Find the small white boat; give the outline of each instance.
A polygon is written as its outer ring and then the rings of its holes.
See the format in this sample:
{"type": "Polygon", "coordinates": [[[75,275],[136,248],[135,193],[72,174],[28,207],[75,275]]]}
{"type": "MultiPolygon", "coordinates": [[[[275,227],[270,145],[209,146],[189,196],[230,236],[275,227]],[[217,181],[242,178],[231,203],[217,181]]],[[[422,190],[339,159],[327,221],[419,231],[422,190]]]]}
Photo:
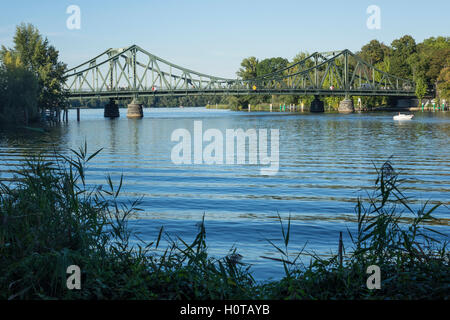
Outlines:
{"type": "Polygon", "coordinates": [[[410,120],[415,116],[412,114],[402,114],[398,113],[400,114],[394,116],[393,119],[396,120],[410,120]]]}

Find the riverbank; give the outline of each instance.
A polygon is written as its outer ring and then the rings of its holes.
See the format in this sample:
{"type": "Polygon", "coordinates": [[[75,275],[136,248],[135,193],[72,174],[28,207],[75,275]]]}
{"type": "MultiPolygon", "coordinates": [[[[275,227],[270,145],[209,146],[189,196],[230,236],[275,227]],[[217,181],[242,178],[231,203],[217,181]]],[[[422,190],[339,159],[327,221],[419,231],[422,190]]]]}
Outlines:
{"type": "MultiPolygon", "coordinates": [[[[285,112],[290,111],[288,110],[294,111],[301,112],[302,108],[301,106],[296,106],[292,105],[290,110],[288,105],[273,105],[271,110],[270,104],[259,104],[255,105],[250,105],[250,111],[279,112],[285,112]]],[[[238,107],[234,107],[229,105],[223,104],[219,104],[215,105],[207,105],[206,108],[209,109],[222,109],[238,111],[249,111],[249,107],[241,107],[243,106],[238,107]]],[[[309,111],[309,107],[305,107],[304,106],[303,111],[309,111]]]]}
{"type": "Polygon", "coordinates": [[[415,216],[409,225],[400,224],[401,212],[411,210],[411,199],[407,198],[398,187],[402,182],[388,161],[378,171],[379,175],[368,203],[355,203],[358,232],[352,234],[354,247],[343,250],[341,243],[336,243],[332,256],[325,259],[315,255],[307,267],[297,262],[303,251],[293,255],[289,251],[291,241],[290,220],[279,219],[282,243],[272,243],[274,251],[279,253],[279,258],[265,257],[279,262],[286,275],[279,281],[255,282],[250,267],[242,263],[238,248],[221,258],[209,256],[204,220],[200,223],[197,237],[189,243],[181,239],[171,241],[167,248],[160,248],[161,239],[166,236],[162,227],[152,243],[131,244],[132,232],[127,226],[127,222],[139,209],[139,200],[122,207],[123,201],[119,201],[122,186],[126,184],[126,178],[115,185],[109,177],[106,186],[94,187],[86,185],[85,168],[98,152],[88,155],[86,146],[73,153],[73,157],[61,156],[60,160],[50,161],[39,157],[26,162],[17,173],[20,183],[13,185],[0,184],[0,299],[7,299],[274,299],[448,299],[450,282],[449,251],[445,243],[439,243],[425,227],[436,207],[426,207],[411,213],[415,216]],[[78,265],[81,271],[81,290],[68,290],[66,269],[69,265],[78,265]],[[377,264],[381,271],[380,289],[367,288],[367,267],[377,264]]]}
{"type": "MultiPolygon", "coordinates": [[[[256,105],[250,105],[250,111],[277,112],[309,112],[309,107],[305,106],[304,107],[291,105],[273,106],[271,111],[270,104],[260,104],[256,105]]],[[[363,108],[361,111],[364,112],[375,112],[379,111],[384,112],[418,112],[423,110],[421,107],[401,107],[381,106],[369,109],[363,108]]],[[[249,111],[249,107],[240,107],[238,108],[223,104],[219,104],[217,105],[207,105],[206,108],[209,109],[217,109],[239,111],[249,111]]],[[[438,109],[434,109],[431,107],[426,107],[423,111],[425,112],[442,112],[443,110],[438,109]]],[[[325,106],[325,111],[330,112],[338,112],[337,109],[330,106],[325,106]]],[[[358,107],[355,107],[355,111],[360,111],[359,109],[358,107]]]]}

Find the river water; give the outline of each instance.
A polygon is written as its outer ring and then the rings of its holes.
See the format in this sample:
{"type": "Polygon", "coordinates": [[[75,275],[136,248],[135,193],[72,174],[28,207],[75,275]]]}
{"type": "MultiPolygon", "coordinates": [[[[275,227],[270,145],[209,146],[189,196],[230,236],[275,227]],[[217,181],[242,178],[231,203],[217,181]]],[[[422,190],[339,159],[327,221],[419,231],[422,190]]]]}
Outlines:
{"type": "Polygon", "coordinates": [[[77,148],[87,141],[90,152],[105,148],[89,165],[88,180],[89,184],[104,184],[106,174],[110,173],[116,183],[123,172],[124,186],[121,201],[143,197],[140,207],[144,210],[129,225],[145,241],[154,241],[162,225],[168,235],[192,241],[198,230],[198,225],[204,214],[209,252],[215,257],[222,257],[235,247],[243,257],[242,262],[251,264],[256,280],[279,278],[284,273],[280,262],[260,258],[264,256],[278,258],[279,254],[266,240],[282,245],[282,237],[278,215],[285,219],[290,215],[292,219],[290,247],[291,253],[295,253],[306,244],[305,252],[313,252],[324,255],[337,251],[339,232],[343,231],[346,248],[352,246],[346,229],[354,230],[354,207],[357,196],[364,196],[376,177],[375,165],[379,166],[390,157],[395,169],[406,179],[403,186],[417,208],[426,201],[444,203],[435,212],[435,216],[443,220],[436,229],[450,236],[450,114],[441,112],[431,113],[417,113],[413,121],[397,122],[392,120],[393,113],[316,114],[302,113],[235,112],[226,110],[208,110],[204,108],[145,109],[143,120],[130,120],[126,118],[126,110],[121,109],[121,118],[112,120],[103,118],[103,110],[81,110],[81,122],[77,122],[74,110],[69,112],[69,123],[53,128],[47,134],[24,130],[16,131],[0,129],[0,179],[11,177],[10,170],[28,156],[37,152],[66,152],[70,148],[77,148]],[[212,128],[225,133],[226,129],[279,129],[279,172],[270,176],[260,174],[261,166],[246,164],[240,165],[174,164],[171,158],[172,149],[178,143],[170,141],[173,131],[181,127],[193,133],[194,121],[202,121],[203,131],[212,128]]]}

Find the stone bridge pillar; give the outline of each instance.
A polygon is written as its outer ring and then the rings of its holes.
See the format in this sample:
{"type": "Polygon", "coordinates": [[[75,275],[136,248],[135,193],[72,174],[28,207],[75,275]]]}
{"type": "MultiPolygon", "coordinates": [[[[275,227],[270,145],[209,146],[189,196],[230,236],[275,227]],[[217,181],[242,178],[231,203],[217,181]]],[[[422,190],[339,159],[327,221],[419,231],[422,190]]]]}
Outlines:
{"type": "Polygon", "coordinates": [[[127,118],[134,119],[138,119],[143,118],[143,110],[142,103],[139,102],[138,99],[134,98],[130,104],[128,105],[127,114],[127,118]]]}
{"type": "Polygon", "coordinates": [[[119,107],[114,99],[110,99],[108,104],[105,105],[104,110],[104,117],[111,118],[115,118],[120,117],[119,107]]]}
{"type": "Polygon", "coordinates": [[[340,101],[339,107],[338,110],[341,113],[351,113],[355,111],[353,103],[353,100],[347,96],[344,100],[340,101]]]}
{"type": "Polygon", "coordinates": [[[310,112],[319,113],[324,112],[324,102],[319,99],[319,96],[315,96],[315,99],[311,102],[310,111],[310,112]]]}

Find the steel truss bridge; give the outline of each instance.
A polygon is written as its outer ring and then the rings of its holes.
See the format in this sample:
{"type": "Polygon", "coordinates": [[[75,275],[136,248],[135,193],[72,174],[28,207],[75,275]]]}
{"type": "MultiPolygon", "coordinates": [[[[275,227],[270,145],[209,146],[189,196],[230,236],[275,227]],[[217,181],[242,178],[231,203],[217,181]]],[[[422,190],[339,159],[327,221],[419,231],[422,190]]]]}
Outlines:
{"type": "Polygon", "coordinates": [[[109,49],[97,56],[67,71],[65,85],[71,99],[96,98],[125,99],[153,96],[220,95],[250,95],[254,94],[279,95],[353,96],[396,96],[411,97],[415,96],[415,85],[413,81],[394,76],[375,67],[348,50],[321,53],[315,52],[304,59],[272,73],[248,80],[238,79],[230,79],[213,76],[188,69],[174,64],[158,57],[137,46],[133,45],[125,48],[109,49]]]}

